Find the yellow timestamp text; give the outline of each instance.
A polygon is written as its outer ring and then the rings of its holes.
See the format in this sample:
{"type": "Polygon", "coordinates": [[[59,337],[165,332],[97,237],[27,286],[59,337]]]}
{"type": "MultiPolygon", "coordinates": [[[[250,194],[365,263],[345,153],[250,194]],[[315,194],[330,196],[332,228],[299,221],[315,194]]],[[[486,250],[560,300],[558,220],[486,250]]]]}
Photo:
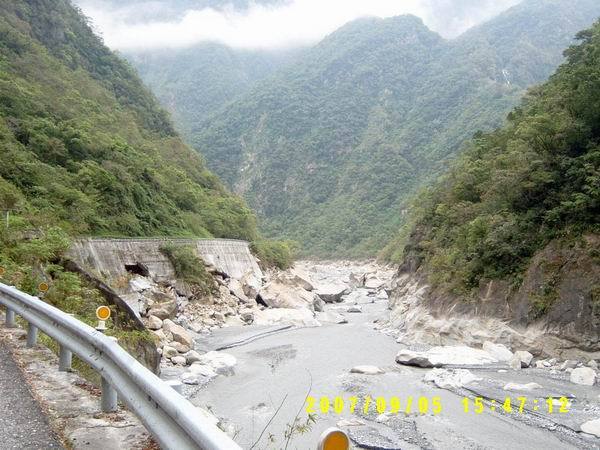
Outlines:
{"type": "Polygon", "coordinates": [[[361,412],[365,415],[372,411],[381,414],[388,412],[394,414],[403,413],[408,414],[415,413],[436,415],[442,412],[441,397],[415,397],[411,396],[404,398],[394,396],[389,398],[368,396],[360,397],[354,396],[345,398],[340,396],[333,397],[323,396],[319,398],[309,396],[306,398],[305,409],[308,414],[313,414],[320,413],[325,414],[334,413],[336,414],[361,412]]]}
{"type": "MultiPolygon", "coordinates": [[[[443,409],[441,397],[416,397],[412,396],[402,397],[373,397],[368,395],[363,397],[356,396],[346,397],[338,396],[334,397],[324,396],[319,397],[307,396],[305,404],[305,411],[309,414],[341,414],[345,413],[356,414],[383,413],[400,414],[419,414],[423,415],[430,414],[436,415],[442,413],[443,409]]],[[[482,397],[463,397],[460,401],[462,405],[462,412],[469,414],[480,414],[485,411],[507,413],[545,412],[551,414],[558,413],[563,414],[569,412],[570,402],[566,397],[531,398],[523,397],[497,399],[486,399],[482,397]]]]}

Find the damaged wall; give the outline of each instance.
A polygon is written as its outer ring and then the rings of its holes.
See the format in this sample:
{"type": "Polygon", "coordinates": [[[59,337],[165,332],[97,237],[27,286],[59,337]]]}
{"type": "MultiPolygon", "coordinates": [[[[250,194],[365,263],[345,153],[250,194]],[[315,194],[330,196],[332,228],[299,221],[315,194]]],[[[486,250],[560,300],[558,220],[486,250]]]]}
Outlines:
{"type": "Polygon", "coordinates": [[[250,251],[248,242],[239,240],[217,239],[138,239],[85,238],[75,241],[67,255],[87,270],[100,276],[105,279],[114,279],[126,275],[128,266],[130,270],[140,264],[148,268],[149,276],[158,281],[165,281],[174,279],[175,275],[171,264],[167,257],[160,252],[160,248],[167,243],[177,245],[189,245],[195,248],[199,257],[209,264],[233,278],[241,278],[244,274],[251,272],[260,279],[263,275],[256,260],[250,251]]]}

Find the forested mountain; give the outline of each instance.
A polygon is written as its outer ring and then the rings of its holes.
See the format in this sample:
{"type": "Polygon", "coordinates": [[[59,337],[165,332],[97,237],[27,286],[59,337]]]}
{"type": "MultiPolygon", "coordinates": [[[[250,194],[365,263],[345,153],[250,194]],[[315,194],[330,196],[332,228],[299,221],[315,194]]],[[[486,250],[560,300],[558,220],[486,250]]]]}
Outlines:
{"type": "Polygon", "coordinates": [[[68,0],[18,0],[0,3],[0,210],[12,210],[13,219],[6,233],[21,228],[43,228],[54,225],[71,234],[118,235],[140,236],[161,235],[216,236],[254,240],[258,237],[254,216],[241,199],[229,193],[217,178],[207,170],[200,156],[184,144],[174,131],[170,120],[128,64],[108,50],[92,32],[84,19],[68,0]]]}
{"type": "Polygon", "coordinates": [[[590,25],[600,14],[600,3],[594,0],[528,0],[454,40],[445,40],[425,27],[419,18],[405,16],[387,19],[361,19],[346,25],[303,54],[299,60],[259,83],[249,92],[196,127],[192,135],[192,145],[206,155],[209,167],[223,178],[257,210],[269,235],[296,239],[310,255],[362,256],[376,253],[404,222],[409,200],[419,185],[444,170],[462,144],[477,131],[496,128],[530,84],[545,80],[562,61],[562,50],[571,43],[576,32],[590,25]]]}
{"type": "Polygon", "coordinates": [[[278,69],[294,60],[304,50],[296,49],[263,51],[255,50],[234,49],[218,43],[202,43],[188,48],[131,52],[127,52],[125,56],[138,70],[143,80],[152,90],[161,102],[171,113],[178,128],[187,136],[193,128],[234,99],[249,91],[255,84],[271,75],[278,69]]]}
{"type": "Polygon", "coordinates": [[[532,304],[534,316],[546,313],[558,296],[570,294],[579,309],[589,301],[596,315],[600,289],[597,284],[580,286],[573,274],[584,273],[593,279],[598,266],[598,239],[600,208],[600,21],[592,29],[577,34],[581,44],[566,50],[567,61],[545,84],[530,91],[519,106],[509,114],[507,124],[496,132],[476,135],[446,176],[420,196],[415,203],[414,223],[406,247],[398,241],[387,248],[387,256],[397,261],[404,260],[406,267],[423,269],[435,286],[464,295],[477,290],[483,280],[504,279],[519,287],[531,257],[551,241],[557,244],[538,263],[537,269],[529,274],[537,292],[525,299],[532,304]],[[562,293],[557,292],[560,283],[571,287],[562,293]]]}

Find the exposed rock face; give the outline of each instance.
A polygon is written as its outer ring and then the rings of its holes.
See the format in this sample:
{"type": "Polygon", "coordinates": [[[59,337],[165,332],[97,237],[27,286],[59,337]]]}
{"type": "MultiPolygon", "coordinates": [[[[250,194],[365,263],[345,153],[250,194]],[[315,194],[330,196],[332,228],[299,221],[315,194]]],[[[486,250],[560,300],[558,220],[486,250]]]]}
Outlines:
{"type": "Polygon", "coordinates": [[[398,337],[401,342],[420,342],[434,345],[462,343],[471,346],[480,346],[486,341],[505,344],[510,347],[527,349],[533,356],[553,356],[586,360],[600,358],[600,310],[593,301],[595,287],[600,276],[600,267],[594,257],[600,250],[600,236],[591,234],[576,242],[553,241],[533,257],[519,287],[515,288],[508,282],[495,280],[481,283],[478,298],[474,301],[467,302],[441,289],[432,289],[427,282],[427,276],[415,261],[406,264],[394,281],[395,287],[390,299],[391,315],[391,326],[398,330],[398,337]],[[539,302],[544,302],[546,313],[540,318],[539,302]]]}

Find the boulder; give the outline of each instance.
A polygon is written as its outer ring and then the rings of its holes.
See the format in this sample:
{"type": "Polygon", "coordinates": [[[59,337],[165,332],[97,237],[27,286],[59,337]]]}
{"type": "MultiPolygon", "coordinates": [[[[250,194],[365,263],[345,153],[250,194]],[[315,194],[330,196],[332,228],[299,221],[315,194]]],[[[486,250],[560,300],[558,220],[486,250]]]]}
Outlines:
{"type": "Polygon", "coordinates": [[[148,318],[147,323],[147,327],[151,330],[158,330],[162,328],[163,322],[159,317],[152,315],[151,314],[148,318]]]}
{"type": "Polygon", "coordinates": [[[349,313],[361,313],[362,311],[362,307],[359,305],[352,305],[348,307],[346,311],[349,313]]]}
{"type": "Polygon", "coordinates": [[[511,360],[513,356],[513,354],[507,347],[502,344],[496,344],[489,341],[484,341],[482,349],[488,353],[494,358],[501,362],[507,362],[511,360]]]}
{"type": "Polygon", "coordinates": [[[201,379],[200,376],[189,372],[186,372],[188,373],[184,373],[181,377],[181,381],[185,384],[190,385],[196,385],[200,384],[201,379]]]}
{"type": "Polygon", "coordinates": [[[213,351],[212,351],[200,356],[198,363],[208,366],[215,372],[219,374],[229,374],[233,372],[233,368],[237,363],[236,358],[232,355],[223,352],[213,351]]]}
{"type": "Polygon", "coordinates": [[[520,360],[522,368],[526,368],[530,366],[532,359],[533,361],[533,356],[530,352],[526,351],[517,351],[513,354],[520,360]]]}
{"type": "Polygon", "coordinates": [[[566,360],[559,366],[559,370],[564,371],[569,368],[573,369],[576,368],[579,363],[578,361],[574,360],[566,360]]]}
{"type": "Polygon", "coordinates": [[[257,276],[250,272],[247,272],[240,280],[244,294],[250,299],[256,299],[257,296],[260,290],[262,285],[261,280],[257,276]]]}
{"type": "Polygon", "coordinates": [[[522,367],[522,363],[520,357],[517,355],[513,355],[513,356],[509,362],[509,366],[514,370],[520,370],[522,367]]]}
{"type": "Polygon", "coordinates": [[[358,275],[354,273],[350,273],[349,278],[349,283],[350,287],[355,288],[361,287],[364,286],[365,279],[365,275],[358,275]]]}
{"type": "Polygon", "coordinates": [[[242,284],[239,280],[231,278],[228,283],[228,288],[231,294],[244,302],[248,302],[249,298],[248,297],[244,291],[242,284]]]}
{"type": "Polygon", "coordinates": [[[208,378],[213,378],[217,376],[217,374],[211,366],[196,362],[191,365],[189,370],[191,374],[198,375],[208,378]]]}
{"type": "Polygon", "coordinates": [[[180,353],[186,353],[190,351],[191,349],[188,345],[175,341],[173,341],[168,345],[174,348],[180,353]]]}
{"type": "Polygon", "coordinates": [[[148,312],[148,316],[154,316],[162,320],[173,318],[176,314],[177,310],[177,304],[176,300],[170,300],[165,302],[159,303],[155,303],[152,307],[148,312]]]}
{"type": "Polygon", "coordinates": [[[576,368],[571,372],[570,377],[570,381],[576,384],[592,386],[595,384],[596,376],[596,372],[592,368],[586,367],[582,367],[580,368],[576,368]]]}
{"type": "Polygon", "coordinates": [[[377,294],[376,298],[381,299],[387,299],[389,298],[388,293],[384,290],[380,290],[377,294]]]}
{"type": "Polygon", "coordinates": [[[353,367],[350,371],[350,373],[354,373],[368,375],[374,375],[386,373],[383,370],[378,367],[374,366],[367,365],[363,365],[361,366],[357,366],[353,367]]]}
{"type": "Polygon", "coordinates": [[[376,277],[368,277],[365,282],[364,285],[367,289],[378,289],[382,287],[385,283],[386,282],[376,277]]]}
{"type": "Polygon", "coordinates": [[[178,356],[179,354],[177,350],[171,346],[165,345],[162,350],[162,356],[165,358],[169,359],[178,356]]]}
{"type": "Polygon", "coordinates": [[[587,362],[587,367],[589,367],[596,370],[598,369],[598,364],[595,360],[591,360],[587,362]]]}
{"type": "Polygon", "coordinates": [[[498,361],[488,353],[482,350],[464,346],[441,346],[434,347],[425,352],[416,352],[405,349],[400,351],[396,357],[396,362],[407,365],[413,365],[421,367],[440,367],[444,365],[481,365],[497,363],[498,361]]]}
{"type": "Polygon", "coordinates": [[[422,381],[434,383],[437,387],[444,389],[454,389],[461,388],[465,385],[471,382],[479,379],[468,370],[464,369],[446,369],[434,368],[426,373],[422,381]]]}
{"type": "Polygon", "coordinates": [[[593,435],[597,437],[600,437],[600,419],[596,419],[585,422],[580,426],[581,430],[585,433],[593,435]]]}
{"type": "Polygon", "coordinates": [[[395,359],[397,363],[404,365],[415,366],[419,367],[428,368],[434,367],[434,365],[427,356],[422,353],[415,352],[407,349],[403,349],[398,352],[395,359]]]}
{"type": "Polygon", "coordinates": [[[190,365],[196,362],[200,361],[201,356],[198,352],[194,350],[191,350],[186,353],[185,354],[184,356],[186,359],[187,364],[190,365]]]}
{"type": "Polygon", "coordinates": [[[346,285],[331,283],[333,284],[327,284],[319,285],[316,289],[316,293],[324,302],[329,303],[334,303],[342,301],[342,296],[346,293],[348,289],[346,285]]]}
{"type": "Polygon", "coordinates": [[[194,344],[192,336],[182,327],[176,324],[172,321],[167,319],[163,321],[163,330],[167,333],[171,333],[174,341],[179,342],[189,347],[188,350],[193,348],[194,344]]]}
{"type": "Polygon", "coordinates": [[[290,285],[295,286],[308,291],[314,291],[314,286],[309,274],[303,270],[299,268],[293,268],[280,275],[279,279],[283,282],[290,285]]]}
{"type": "Polygon", "coordinates": [[[178,365],[182,365],[182,366],[186,364],[186,358],[183,356],[174,356],[176,357],[172,357],[171,360],[174,364],[178,365]]]}
{"type": "Polygon", "coordinates": [[[503,390],[512,391],[516,391],[529,392],[535,389],[540,389],[543,387],[537,383],[531,382],[529,383],[523,384],[511,383],[507,383],[503,388],[503,390]]]}
{"type": "Polygon", "coordinates": [[[278,281],[274,281],[264,286],[260,291],[258,295],[267,306],[274,308],[285,308],[296,309],[307,308],[311,310],[315,310],[315,303],[319,304],[321,300],[316,294],[296,287],[291,287],[278,281]]]}
{"type": "Polygon", "coordinates": [[[240,317],[244,322],[248,324],[252,324],[254,321],[254,311],[252,310],[247,309],[245,310],[240,311],[240,317]]]}
{"type": "Polygon", "coordinates": [[[324,323],[345,324],[349,321],[342,315],[333,311],[320,312],[322,313],[317,314],[316,318],[319,322],[324,323]]]}

